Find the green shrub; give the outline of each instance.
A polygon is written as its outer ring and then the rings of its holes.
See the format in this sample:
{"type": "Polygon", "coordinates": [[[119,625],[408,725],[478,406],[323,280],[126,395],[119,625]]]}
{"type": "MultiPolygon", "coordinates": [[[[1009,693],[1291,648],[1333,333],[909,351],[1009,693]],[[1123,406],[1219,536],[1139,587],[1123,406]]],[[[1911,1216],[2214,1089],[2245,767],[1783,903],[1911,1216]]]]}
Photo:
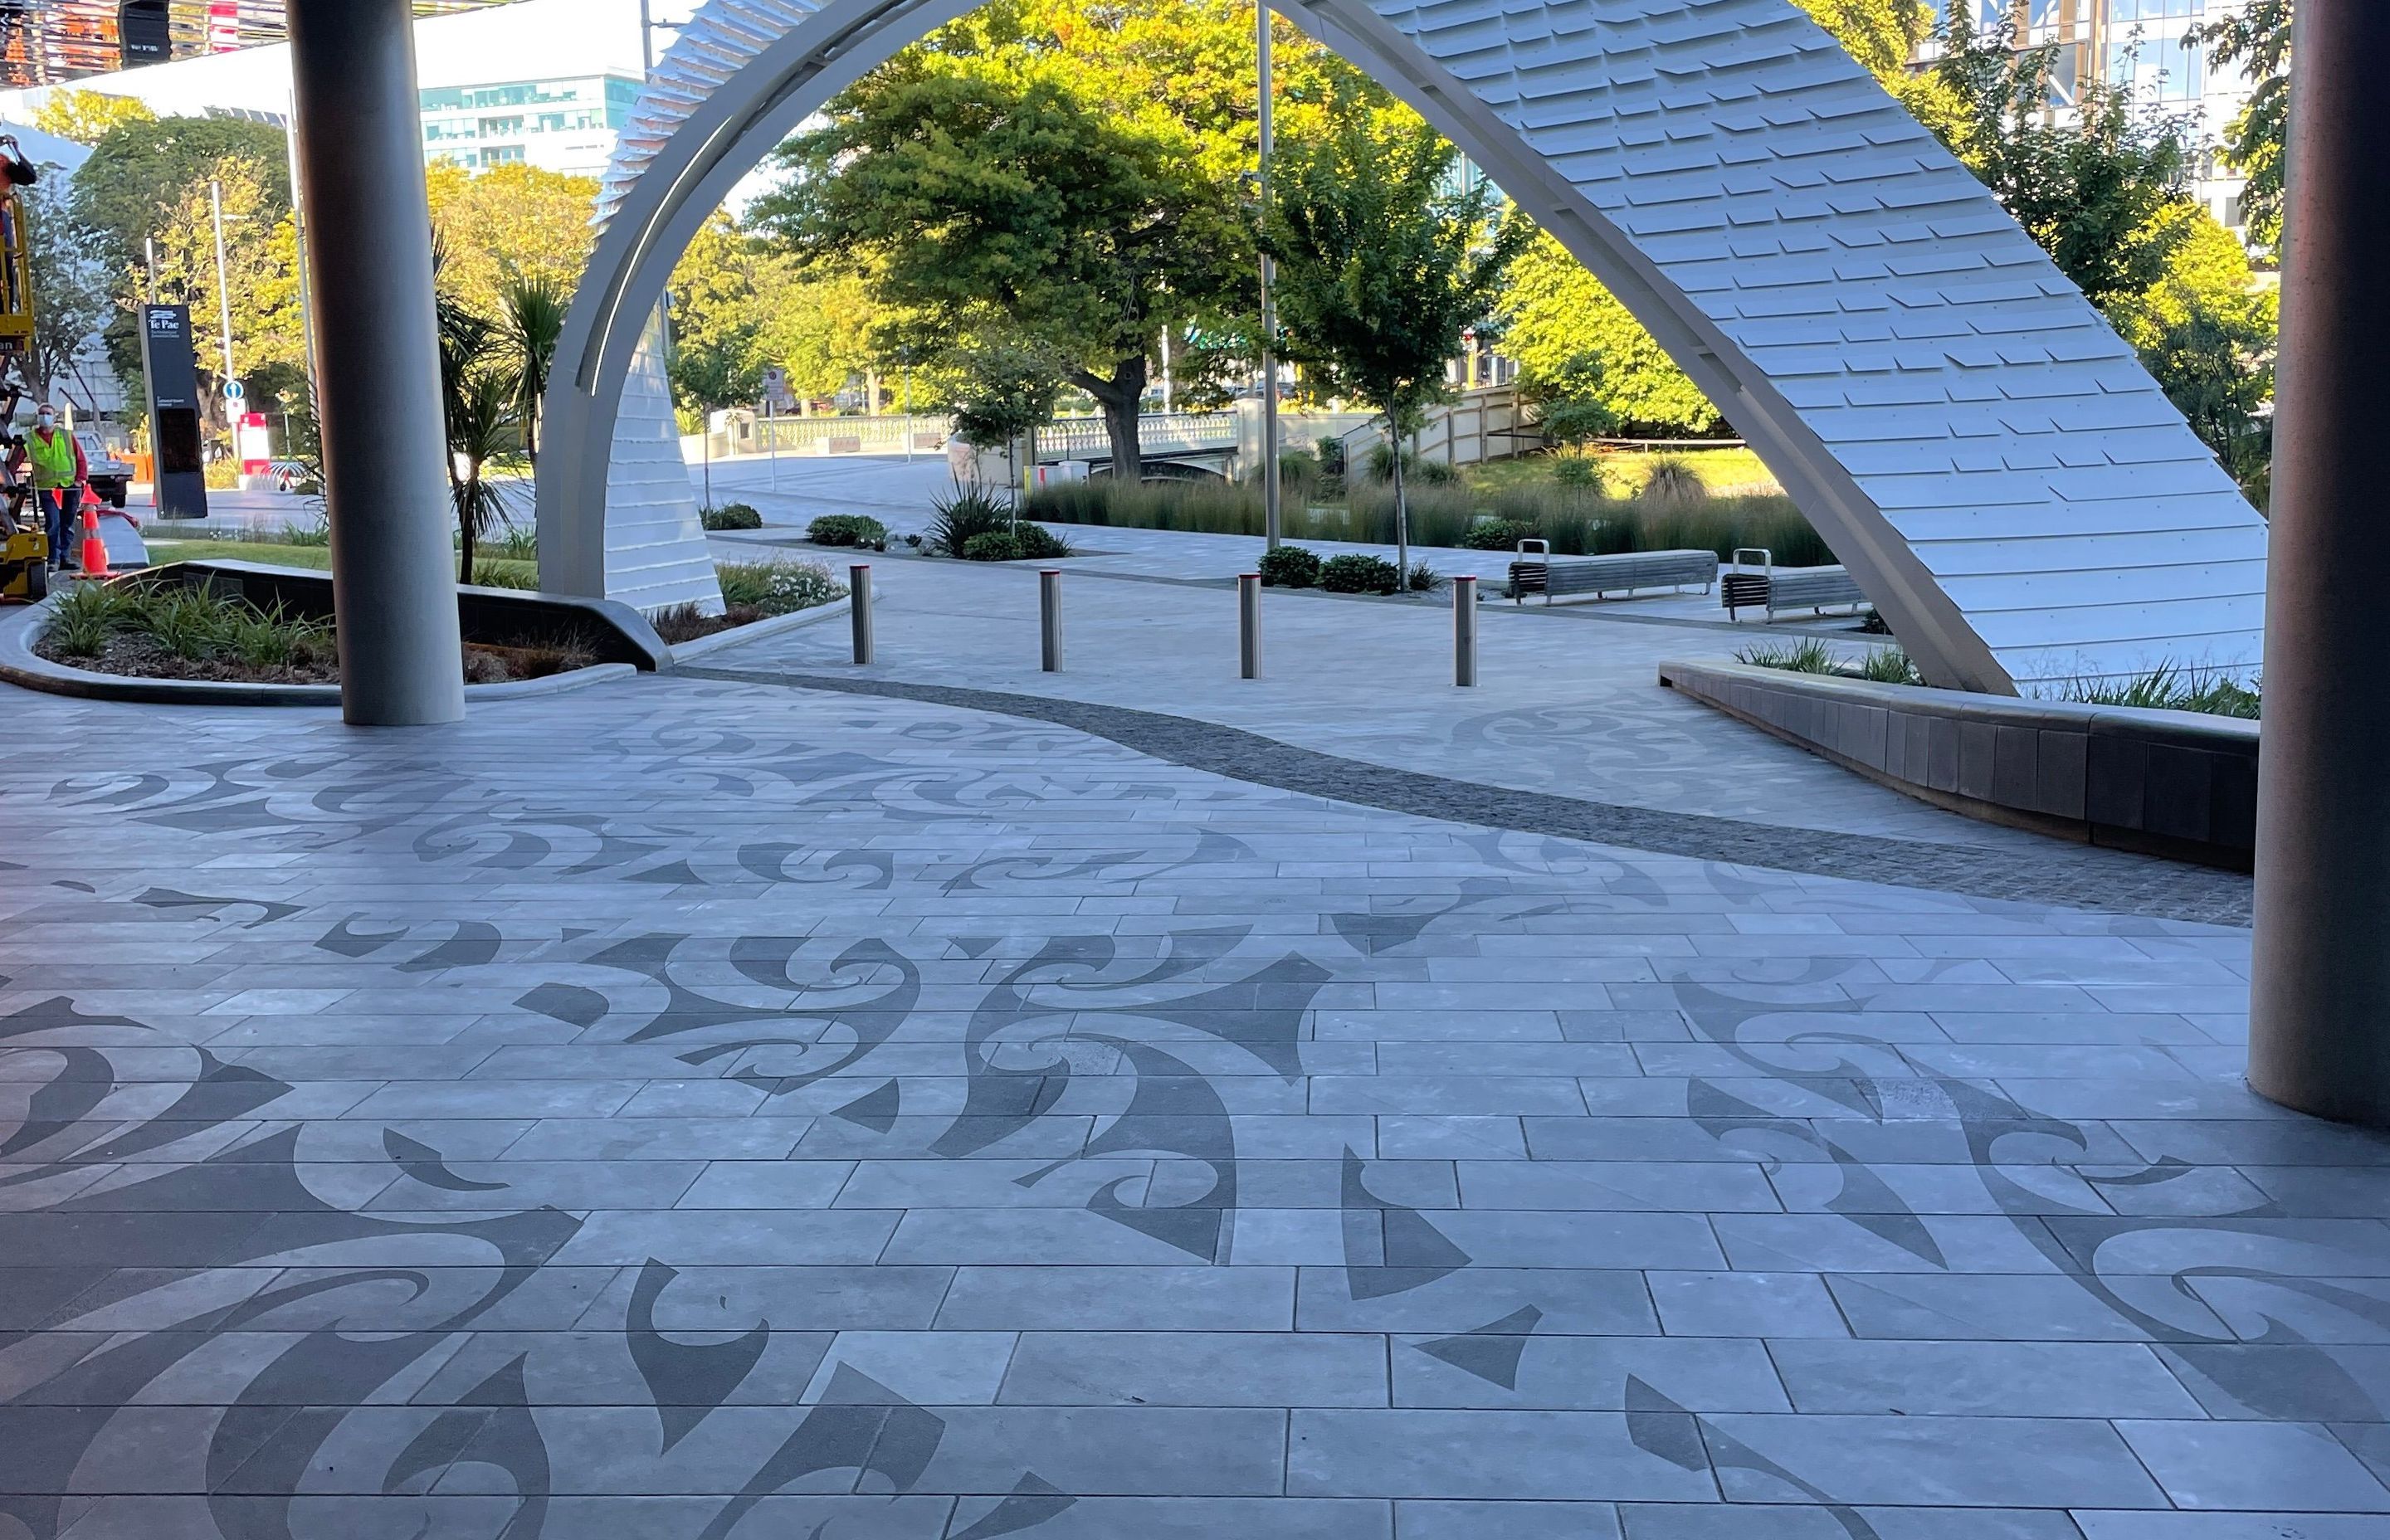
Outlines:
{"type": "MultiPolygon", "coordinates": [[[[1680,548],[1711,549],[1724,560],[1737,546],[1768,547],[1780,566],[1826,565],[1836,559],[1788,497],[1780,495],[1712,496],[1700,503],[1663,507],[1605,498],[1598,488],[1561,487],[1547,481],[1496,488],[1414,486],[1408,495],[1413,545],[1446,547],[1467,545],[1470,533],[1487,521],[1523,525],[1535,537],[1548,539],[1558,557],[1680,548]]],[[[1057,523],[1260,536],[1266,532],[1261,488],[1216,481],[1133,484],[1096,481],[1039,489],[1024,500],[1028,517],[1057,523]]],[[[1283,534],[1289,539],[1393,545],[1395,506],[1391,487],[1367,482],[1354,489],[1343,506],[1297,507],[1291,498],[1283,510],[1283,534]]]]}
{"type": "Polygon", "coordinates": [[[1739,650],[1736,655],[1738,661],[1748,665],[1804,674],[1829,674],[1842,673],[1835,652],[1825,642],[1808,637],[1795,644],[1770,643],[1754,645],[1739,650]]]}
{"type": "Polygon", "coordinates": [[[1537,537],[1537,526],[1525,520],[1499,519],[1487,519],[1472,523],[1460,538],[1466,549],[1505,551],[1515,550],[1520,540],[1537,537]]]}
{"type": "Polygon", "coordinates": [[[1019,520],[1011,532],[1024,558],[1044,560],[1063,558],[1076,555],[1075,550],[1065,538],[1029,520],[1019,520]]]}
{"type": "Polygon", "coordinates": [[[2261,716],[2262,697],[2260,686],[2199,669],[2165,664],[2140,675],[2122,681],[2074,681],[2065,687],[2062,699],[2083,703],[2142,709],[2185,711],[2255,721],[2261,716]]]}
{"type": "Polygon", "coordinates": [[[334,636],[328,622],[289,617],[279,603],[263,610],[242,598],[215,595],[203,586],[161,585],[146,587],[122,583],[82,585],[61,597],[43,640],[64,655],[87,658],[101,655],[112,636],[124,634],[146,635],[178,658],[197,663],[230,657],[260,671],[330,659],[334,636]]]}
{"type": "Polygon", "coordinates": [[[763,528],[763,522],[759,511],[751,506],[740,503],[732,503],[700,510],[701,526],[705,531],[753,530],[763,528]]]}
{"type": "Polygon", "coordinates": [[[976,561],[1009,561],[1022,559],[1025,554],[1016,534],[1010,532],[998,530],[974,534],[966,540],[959,553],[963,559],[976,561]]]}
{"type": "Polygon", "coordinates": [[[1338,435],[1323,435],[1315,442],[1315,456],[1322,474],[1342,478],[1347,474],[1347,457],[1345,441],[1338,435]]]}
{"type": "Polygon", "coordinates": [[[473,586],[535,592],[539,586],[538,569],[534,563],[519,560],[484,558],[476,561],[473,586]]]}
{"type": "Polygon", "coordinates": [[[1559,485],[1572,487],[1600,487],[1604,483],[1601,468],[1595,459],[1579,456],[1569,456],[1556,459],[1552,468],[1552,479],[1559,485]]]}
{"type": "Polygon", "coordinates": [[[765,617],[816,607],[844,597],[848,591],[825,567],[810,562],[778,560],[771,561],[717,563],[716,572],[726,606],[754,610],[765,617]]]}
{"type": "Polygon", "coordinates": [[[1359,554],[1336,556],[1324,563],[1320,571],[1319,585],[1328,592],[1392,594],[1396,591],[1402,574],[1393,563],[1373,556],[1359,554]]]}
{"type": "Polygon", "coordinates": [[[934,555],[961,556],[971,537],[996,531],[1008,531],[1013,520],[1012,510],[978,484],[957,484],[948,494],[932,502],[933,516],[927,544],[934,555]]]}
{"type": "Polygon", "coordinates": [[[1657,508],[1679,508],[1706,502],[1709,498],[1708,488],[1690,463],[1680,457],[1667,456],[1655,461],[1647,481],[1638,495],[1641,502],[1657,508]]]}
{"type": "Polygon", "coordinates": [[[483,555],[511,561],[536,563],[537,557],[537,533],[535,527],[507,526],[501,534],[493,539],[484,539],[477,548],[477,555],[483,555]]]}
{"type": "Polygon", "coordinates": [[[814,519],[808,526],[806,539],[815,544],[829,546],[868,546],[875,550],[885,550],[888,534],[886,527],[879,520],[860,515],[829,515],[814,519]]]}
{"type": "Polygon", "coordinates": [[[1899,647],[1871,648],[1858,662],[1857,671],[1859,676],[1873,682],[1905,685],[1921,685],[1924,681],[1910,657],[1899,647]]]}
{"type": "Polygon", "coordinates": [[[82,584],[70,588],[54,606],[45,636],[58,651],[73,657],[94,657],[101,653],[124,615],[129,590],[107,584],[82,584]]]}
{"type": "Polygon", "coordinates": [[[1414,562],[1407,575],[1407,587],[1413,592],[1433,592],[1442,586],[1446,581],[1443,575],[1422,562],[1414,562]]]}
{"type": "Polygon", "coordinates": [[[1323,563],[1317,553],[1307,548],[1291,545],[1281,545],[1276,548],[1265,551],[1255,566],[1263,585],[1293,588],[1309,588],[1318,584],[1323,563]]]}

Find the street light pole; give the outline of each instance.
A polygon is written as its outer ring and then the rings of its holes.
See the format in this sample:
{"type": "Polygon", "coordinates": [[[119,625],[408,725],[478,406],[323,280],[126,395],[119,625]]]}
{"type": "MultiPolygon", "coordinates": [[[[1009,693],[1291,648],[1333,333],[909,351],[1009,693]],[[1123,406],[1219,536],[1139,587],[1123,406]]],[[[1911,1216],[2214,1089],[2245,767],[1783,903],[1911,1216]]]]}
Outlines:
{"type": "Polygon", "coordinates": [[[220,183],[212,179],[210,185],[215,262],[218,280],[225,374],[225,408],[228,430],[233,429],[234,402],[231,391],[235,379],[232,335],[232,314],[229,297],[226,255],[220,183]]]}
{"type": "MultiPolygon", "coordinates": [[[[1279,468],[1275,313],[1271,291],[1275,267],[1271,259],[1265,253],[1260,262],[1260,357],[1262,368],[1262,455],[1266,548],[1277,549],[1281,539],[1281,491],[1279,468]]],[[[1258,185],[1265,218],[1268,208],[1270,162],[1273,149],[1273,87],[1272,12],[1268,0],[1257,0],[1258,103],[1258,185]]]]}

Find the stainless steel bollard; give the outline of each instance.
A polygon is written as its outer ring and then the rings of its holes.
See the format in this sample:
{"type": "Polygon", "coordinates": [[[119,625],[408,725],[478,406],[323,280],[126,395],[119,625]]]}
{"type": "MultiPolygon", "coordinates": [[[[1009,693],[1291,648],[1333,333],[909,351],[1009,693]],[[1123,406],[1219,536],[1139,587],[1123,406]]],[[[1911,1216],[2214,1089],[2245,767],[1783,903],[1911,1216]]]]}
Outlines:
{"type": "Polygon", "coordinates": [[[1062,668],[1063,644],[1061,609],[1061,571],[1048,569],[1040,571],[1041,657],[1043,672],[1060,672],[1062,668]]]}
{"type": "Polygon", "coordinates": [[[850,568],[851,619],[854,662],[860,667],[871,664],[874,657],[874,636],[872,612],[871,567],[867,564],[854,564],[850,568]]]}
{"type": "Polygon", "coordinates": [[[1238,580],[1240,615],[1240,678],[1254,679],[1261,676],[1261,579],[1258,573],[1241,574],[1238,580]]]}
{"type": "Polygon", "coordinates": [[[1452,579],[1456,687],[1474,687],[1478,682],[1478,577],[1462,574],[1452,579]]]}

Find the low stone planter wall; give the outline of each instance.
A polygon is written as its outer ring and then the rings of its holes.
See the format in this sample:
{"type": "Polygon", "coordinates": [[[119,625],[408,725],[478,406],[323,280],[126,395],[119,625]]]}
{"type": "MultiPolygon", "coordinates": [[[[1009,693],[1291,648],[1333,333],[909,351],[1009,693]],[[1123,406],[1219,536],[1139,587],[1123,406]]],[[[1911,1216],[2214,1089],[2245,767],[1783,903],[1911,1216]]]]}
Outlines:
{"type": "Polygon", "coordinates": [[[1908,794],[1971,815],[2082,841],[2246,870],[2254,849],[2259,737],[2257,723],[2196,713],[2085,705],[1873,683],[1729,663],[1668,661],[1659,669],[1660,683],[1908,794]]]}

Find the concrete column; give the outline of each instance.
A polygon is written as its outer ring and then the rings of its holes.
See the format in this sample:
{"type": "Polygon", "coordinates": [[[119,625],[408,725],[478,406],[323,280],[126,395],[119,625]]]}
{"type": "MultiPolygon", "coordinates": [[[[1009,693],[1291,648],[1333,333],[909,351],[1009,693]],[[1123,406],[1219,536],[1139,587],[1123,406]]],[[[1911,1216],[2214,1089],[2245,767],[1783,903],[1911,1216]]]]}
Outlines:
{"type": "Polygon", "coordinates": [[[291,0],[288,16],[294,75],[296,154],[302,168],[315,339],[345,719],[354,725],[394,725],[454,722],[465,712],[436,335],[430,245],[410,0],[291,0]]]}
{"type": "Polygon", "coordinates": [[[2390,312],[2379,296],[2380,254],[2390,250],[2390,98],[2376,76],[2390,53],[2390,6],[2380,0],[2302,0],[2297,15],[2289,150],[2291,163],[2268,598],[2250,1082],[2265,1097],[2320,1116],[2390,1127],[2390,669],[2383,665],[2381,604],[2370,586],[2371,555],[2381,538],[2380,424],[2390,413],[2390,312]]]}

